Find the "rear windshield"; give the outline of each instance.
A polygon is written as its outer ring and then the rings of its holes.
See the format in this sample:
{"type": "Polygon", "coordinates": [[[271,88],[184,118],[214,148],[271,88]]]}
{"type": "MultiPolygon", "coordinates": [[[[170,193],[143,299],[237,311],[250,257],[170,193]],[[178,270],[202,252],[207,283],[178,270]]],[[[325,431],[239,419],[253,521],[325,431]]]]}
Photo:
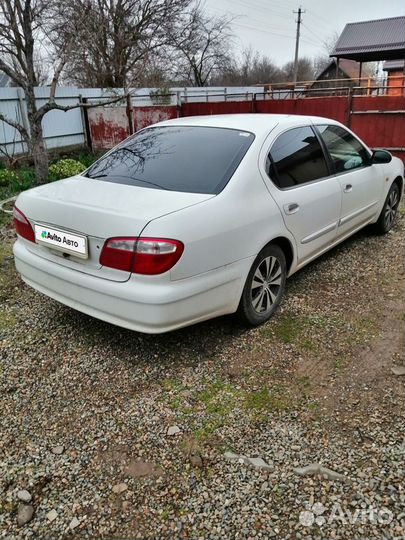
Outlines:
{"type": "Polygon", "coordinates": [[[254,135],[249,132],[230,129],[194,126],[166,126],[146,129],[136,134],[92,165],[85,174],[88,177],[116,183],[182,192],[213,194],[219,193],[225,186],[235,171],[254,139],[254,135]]]}

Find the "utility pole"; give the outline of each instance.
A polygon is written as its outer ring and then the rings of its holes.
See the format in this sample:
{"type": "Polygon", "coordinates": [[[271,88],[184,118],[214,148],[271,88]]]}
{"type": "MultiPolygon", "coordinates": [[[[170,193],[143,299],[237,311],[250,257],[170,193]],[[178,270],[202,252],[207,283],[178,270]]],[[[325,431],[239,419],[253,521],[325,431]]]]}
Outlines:
{"type": "Polygon", "coordinates": [[[297,24],[296,37],[295,53],[294,66],[293,81],[294,85],[297,82],[298,66],[299,41],[300,37],[300,26],[302,22],[302,13],[306,13],[304,12],[300,6],[298,10],[293,12],[298,14],[297,24]]]}

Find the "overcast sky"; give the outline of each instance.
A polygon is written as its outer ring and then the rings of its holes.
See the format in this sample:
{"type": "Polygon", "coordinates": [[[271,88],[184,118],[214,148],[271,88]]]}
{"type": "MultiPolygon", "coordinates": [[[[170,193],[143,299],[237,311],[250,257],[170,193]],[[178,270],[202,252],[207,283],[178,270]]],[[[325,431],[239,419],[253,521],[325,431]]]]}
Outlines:
{"type": "MultiPolygon", "coordinates": [[[[275,63],[281,65],[288,61],[293,60],[295,43],[296,17],[292,12],[297,10],[300,5],[299,0],[205,0],[205,4],[208,11],[215,15],[226,14],[237,17],[233,24],[235,35],[235,49],[240,51],[250,45],[256,50],[272,58],[275,63]]],[[[339,34],[343,29],[346,23],[374,19],[405,15],[405,0],[302,0],[301,7],[307,12],[303,14],[303,21],[300,45],[300,56],[308,56],[312,57],[325,53],[323,42],[332,36],[336,30],[339,34]]]]}

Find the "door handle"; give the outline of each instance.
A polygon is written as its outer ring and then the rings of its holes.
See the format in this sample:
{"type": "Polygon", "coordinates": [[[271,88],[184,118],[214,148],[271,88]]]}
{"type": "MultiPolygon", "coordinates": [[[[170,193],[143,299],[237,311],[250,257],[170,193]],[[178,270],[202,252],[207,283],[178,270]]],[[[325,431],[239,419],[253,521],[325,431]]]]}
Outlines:
{"type": "Polygon", "coordinates": [[[346,193],[348,193],[352,191],[353,186],[350,184],[346,184],[343,191],[346,193]]]}
{"type": "Polygon", "coordinates": [[[296,203],[290,203],[286,205],[284,205],[284,210],[286,214],[292,214],[296,213],[299,209],[300,208],[298,204],[296,203]]]}

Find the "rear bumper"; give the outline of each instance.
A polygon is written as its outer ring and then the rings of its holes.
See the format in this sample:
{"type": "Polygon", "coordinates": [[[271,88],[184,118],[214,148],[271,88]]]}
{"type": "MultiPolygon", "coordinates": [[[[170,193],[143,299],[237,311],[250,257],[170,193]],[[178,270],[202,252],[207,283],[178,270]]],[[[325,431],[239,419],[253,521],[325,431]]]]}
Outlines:
{"type": "Polygon", "coordinates": [[[133,275],[127,282],[116,282],[92,276],[57,264],[32,253],[26,248],[24,240],[18,239],[14,246],[14,254],[16,267],[22,278],[29,286],[62,303],[77,310],[110,323],[133,330],[148,333],[162,333],[217,316],[236,311],[246,277],[254,258],[250,258],[183,280],[171,281],[164,277],[147,278],[133,275]]]}

